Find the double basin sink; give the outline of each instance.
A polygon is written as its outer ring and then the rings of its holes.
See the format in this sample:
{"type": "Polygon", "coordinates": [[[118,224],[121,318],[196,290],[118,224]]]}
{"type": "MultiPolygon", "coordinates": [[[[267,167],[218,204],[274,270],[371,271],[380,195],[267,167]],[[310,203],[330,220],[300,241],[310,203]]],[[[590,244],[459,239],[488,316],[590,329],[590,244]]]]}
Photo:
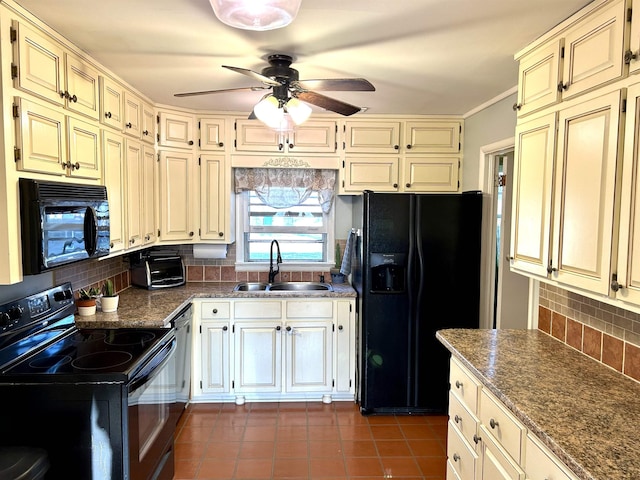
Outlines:
{"type": "Polygon", "coordinates": [[[234,291],[241,292],[257,292],[261,291],[266,292],[315,292],[317,293],[329,291],[333,291],[333,288],[330,284],[318,282],[280,282],[276,283],[256,282],[241,282],[235,286],[234,291]]]}

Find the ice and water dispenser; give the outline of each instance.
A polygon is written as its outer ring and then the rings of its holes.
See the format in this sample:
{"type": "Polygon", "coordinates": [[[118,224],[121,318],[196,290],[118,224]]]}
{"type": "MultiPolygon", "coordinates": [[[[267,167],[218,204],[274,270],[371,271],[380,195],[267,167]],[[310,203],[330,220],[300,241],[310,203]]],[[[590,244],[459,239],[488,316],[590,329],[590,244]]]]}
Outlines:
{"type": "Polygon", "coordinates": [[[406,281],[406,265],[407,255],[403,253],[370,253],[371,282],[371,293],[399,293],[404,292],[406,281]]]}

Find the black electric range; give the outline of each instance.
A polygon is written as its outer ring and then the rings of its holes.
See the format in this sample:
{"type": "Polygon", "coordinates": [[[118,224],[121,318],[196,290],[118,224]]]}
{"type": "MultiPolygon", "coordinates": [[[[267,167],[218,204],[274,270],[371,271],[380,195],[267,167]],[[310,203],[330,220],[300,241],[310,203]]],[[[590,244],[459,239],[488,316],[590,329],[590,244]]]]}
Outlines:
{"type": "Polygon", "coordinates": [[[133,480],[147,480],[151,478],[171,478],[173,471],[173,436],[176,418],[175,352],[176,342],[172,328],[98,329],[77,329],[74,320],[75,305],[71,285],[67,283],[0,306],[0,446],[26,446],[42,448],[48,452],[51,467],[45,478],[133,480]]]}

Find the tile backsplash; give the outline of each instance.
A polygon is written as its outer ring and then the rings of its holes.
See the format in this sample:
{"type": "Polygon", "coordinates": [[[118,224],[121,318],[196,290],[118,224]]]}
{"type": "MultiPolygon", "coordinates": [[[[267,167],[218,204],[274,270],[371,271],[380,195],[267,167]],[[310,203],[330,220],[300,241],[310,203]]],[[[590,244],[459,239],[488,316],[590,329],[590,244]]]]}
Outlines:
{"type": "Polygon", "coordinates": [[[635,380],[640,381],[640,315],[630,311],[573,293],[558,287],[541,283],[539,291],[539,310],[538,329],[549,334],[568,345],[635,380]]]}

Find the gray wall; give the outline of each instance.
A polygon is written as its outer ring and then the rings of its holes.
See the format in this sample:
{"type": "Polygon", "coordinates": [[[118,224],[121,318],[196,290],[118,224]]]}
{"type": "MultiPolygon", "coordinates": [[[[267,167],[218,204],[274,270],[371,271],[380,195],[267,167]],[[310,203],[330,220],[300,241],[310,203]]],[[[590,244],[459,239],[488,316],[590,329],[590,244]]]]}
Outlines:
{"type": "Polygon", "coordinates": [[[462,191],[480,189],[479,180],[478,162],[481,147],[496,142],[515,136],[516,113],[513,109],[517,94],[515,93],[465,119],[464,148],[462,184],[462,191]]]}

